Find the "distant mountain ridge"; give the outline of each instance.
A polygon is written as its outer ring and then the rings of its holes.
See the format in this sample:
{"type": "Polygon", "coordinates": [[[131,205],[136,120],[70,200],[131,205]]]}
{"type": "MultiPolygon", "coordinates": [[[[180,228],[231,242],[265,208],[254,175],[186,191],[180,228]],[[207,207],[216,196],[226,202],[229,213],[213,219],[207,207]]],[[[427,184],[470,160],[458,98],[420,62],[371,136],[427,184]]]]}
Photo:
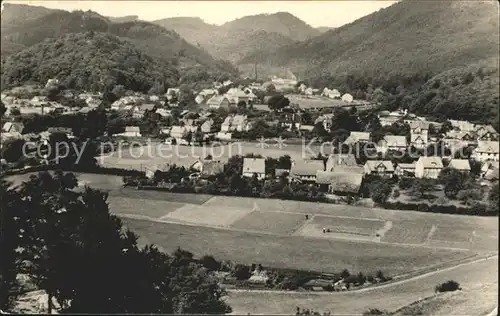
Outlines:
{"type": "Polygon", "coordinates": [[[223,24],[219,26],[206,23],[201,18],[183,17],[168,18],[154,21],[152,22],[169,29],[174,30],[189,41],[194,44],[204,48],[214,56],[231,60],[237,62],[248,54],[255,51],[266,50],[271,50],[319,35],[321,32],[289,13],[285,12],[279,12],[272,14],[262,14],[243,17],[223,24]]]}
{"type": "Polygon", "coordinates": [[[241,63],[260,63],[272,66],[288,66],[300,72],[314,74],[325,70],[338,75],[361,73],[372,76],[382,73],[399,73],[404,74],[424,71],[437,72],[498,56],[498,36],[492,36],[498,33],[498,5],[493,2],[482,2],[438,1],[428,2],[405,0],[340,27],[326,32],[314,38],[282,47],[274,51],[260,52],[248,55],[241,63]]]}
{"type": "Polygon", "coordinates": [[[138,20],[133,16],[117,18],[109,18],[92,11],[75,11],[71,12],[60,10],[53,10],[45,8],[10,4],[3,9],[1,22],[2,28],[1,38],[2,42],[2,58],[13,54],[38,43],[48,38],[57,38],[70,33],[77,33],[90,31],[108,33],[115,35],[134,44],[137,48],[151,56],[168,61],[176,59],[181,68],[201,65],[215,70],[235,73],[236,69],[228,64],[217,60],[204,50],[197,47],[187,42],[174,31],[163,28],[155,24],[138,20]],[[30,17],[24,21],[17,17],[24,16],[30,17]],[[113,21],[127,21],[115,23],[113,21]]]}

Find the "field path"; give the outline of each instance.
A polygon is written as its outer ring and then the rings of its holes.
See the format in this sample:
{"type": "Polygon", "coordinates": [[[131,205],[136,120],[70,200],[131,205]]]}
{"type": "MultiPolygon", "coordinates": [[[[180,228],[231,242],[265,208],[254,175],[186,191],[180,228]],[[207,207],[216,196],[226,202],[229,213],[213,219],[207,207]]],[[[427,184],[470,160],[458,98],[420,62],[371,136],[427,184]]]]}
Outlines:
{"type": "MultiPolygon", "coordinates": [[[[350,290],[349,293],[361,293],[365,292],[376,291],[384,288],[393,287],[410,282],[421,279],[430,277],[434,275],[454,270],[460,267],[465,266],[476,264],[485,261],[489,260],[498,259],[498,255],[493,255],[488,257],[462,263],[449,267],[439,269],[418,275],[413,277],[407,278],[397,281],[392,282],[385,284],[359,289],[354,290],[350,290]]],[[[258,290],[236,289],[228,289],[227,292],[236,292],[241,293],[250,292],[283,294],[286,295],[290,294],[293,295],[310,295],[310,292],[298,291],[276,290],[258,290]]],[[[315,295],[338,295],[338,292],[316,292],[315,295]]]]}
{"type": "MultiPolygon", "coordinates": [[[[390,311],[394,311],[421,299],[434,296],[434,285],[452,279],[458,281],[465,290],[472,290],[479,285],[490,284],[492,290],[498,292],[498,254],[490,257],[430,272],[414,277],[380,286],[352,291],[331,293],[327,292],[301,292],[228,290],[227,302],[232,306],[234,314],[292,314],[297,306],[304,308],[314,308],[314,310],[330,312],[334,314],[360,314],[371,308],[384,309],[390,311]]],[[[483,315],[494,316],[496,311],[490,313],[497,305],[496,301],[482,303],[478,308],[482,311],[476,315],[483,315]]],[[[477,302],[465,295],[466,305],[473,306],[477,302]]]]}

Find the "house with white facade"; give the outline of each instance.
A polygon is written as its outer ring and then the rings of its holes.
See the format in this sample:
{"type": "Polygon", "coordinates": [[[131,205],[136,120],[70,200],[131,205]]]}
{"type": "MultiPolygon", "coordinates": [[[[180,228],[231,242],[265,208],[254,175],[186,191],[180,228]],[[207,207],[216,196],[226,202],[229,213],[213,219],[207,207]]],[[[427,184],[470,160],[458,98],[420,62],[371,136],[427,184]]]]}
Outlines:
{"type": "Polygon", "coordinates": [[[499,161],[499,142],[497,141],[478,141],[478,146],[474,150],[472,155],[471,156],[475,159],[481,161],[499,161]]]}
{"type": "Polygon", "coordinates": [[[395,170],[393,165],[391,161],[387,160],[381,161],[383,160],[367,160],[363,168],[365,176],[366,175],[377,175],[383,178],[391,178],[394,176],[395,170]]]}
{"type": "Polygon", "coordinates": [[[378,142],[376,147],[377,151],[378,152],[385,153],[389,150],[402,151],[406,151],[408,147],[408,143],[406,137],[407,136],[390,135],[386,135],[378,142]]]}
{"type": "Polygon", "coordinates": [[[350,135],[344,142],[344,144],[351,145],[351,144],[360,143],[366,143],[370,141],[370,133],[368,132],[360,132],[352,131],[351,130],[350,135]]]}
{"type": "Polygon", "coordinates": [[[265,159],[263,158],[243,158],[243,163],[242,176],[251,178],[252,177],[256,174],[258,179],[260,180],[265,178],[265,159]]]}
{"type": "Polygon", "coordinates": [[[413,121],[410,125],[410,130],[411,136],[410,143],[417,148],[425,148],[429,141],[429,123],[424,121],[413,121]]]}
{"type": "Polygon", "coordinates": [[[417,162],[415,168],[415,176],[418,178],[424,178],[437,179],[440,173],[443,168],[442,160],[440,157],[430,156],[421,156],[417,162]]]}
{"type": "Polygon", "coordinates": [[[298,179],[303,182],[316,182],[316,177],[317,171],[324,171],[324,165],[323,160],[297,160],[292,162],[292,165],[290,171],[290,176],[298,179]]]}
{"type": "Polygon", "coordinates": [[[117,136],[130,137],[140,137],[142,136],[140,130],[141,129],[137,126],[127,126],[126,125],[125,130],[123,133],[117,134],[117,136]]]}
{"type": "Polygon", "coordinates": [[[229,108],[231,102],[230,101],[227,97],[223,96],[214,95],[214,96],[210,98],[207,102],[207,105],[212,109],[227,108],[225,109],[229,108]]]}

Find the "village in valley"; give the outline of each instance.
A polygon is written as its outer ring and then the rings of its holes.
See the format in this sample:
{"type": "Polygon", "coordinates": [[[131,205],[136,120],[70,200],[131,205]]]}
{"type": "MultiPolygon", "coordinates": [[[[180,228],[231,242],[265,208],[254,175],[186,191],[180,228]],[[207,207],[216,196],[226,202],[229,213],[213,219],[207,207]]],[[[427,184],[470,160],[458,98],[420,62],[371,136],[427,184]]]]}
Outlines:
{"type": "MultiPolygon", "coordinates": [[[[103,144],[116,141],[141,145],[202,147],[206,146],[225,146],[233,149],[233,154],[243,156],[240,175],[247,178],[255,177],[265,183],[282,177],[302,185],[307,191],[312,186],[323,192],[351,202],[353,198],[369,197],[369,193],[362,191],[363,181],[371,182],[374,175],[385,179],[413,177],[431,182],[438,179],[443,169],[450,168],[473,175],[478,187],[469,189],[484,191],[498,180],[499,160],[498,132],[491,126],[456,120],[433,121],[400,108],[394,111],[377,110],[380,104],[355,99],[348,93],[341,94],[336,88],[313,89],[296,80],[275,77],[263,84],[246,79],[247,84],[238,84],[231,81],[214,82],[213,87],[197,91],[183,91],[179,88],[170,88],[162,95],[136,93],[123,91],[121,96],[106,100],[102,92],[96,93],[60,89],[58,79],[49,79],[44,87],[22,86],[2,93],[2,101],[6,107],[1,143],[25,142],[28,153],[48,141],[53,134],[62,134],[69,139],[82,138],[82,126],[71,126],[71,120],[65,120],[65,116],[87,115],[92,111],[101,113],[113,127],[106,126],[100,135],[93,135],[103,144]],[[43,123],[36,127],[32,117],[50,117],[57,123],[41,131],[43,123]],[[301,139],[317,150],[307,157],[294,145],[301,144],[301,139]],[[57,98],[33,93],[57,89],[57,98]],[[27,125],[30,130],[26,130],[23,122],[27,116],[27,125]],[[339,133],[332,140],[331,132],[339,133]],[[79,129],[80,136],[73,130],[79,129]],[[79,105],[71,107],[63,104],[79,105]]],[[[169,185],[174,186],[188,179],[192,182],[200,177],[204,180],[214,180],[231,158],[228,148],[222,157],[213,158],[212,152],[205,150],[206,156],[164,159],[160,156],[128,158],[142,161],[140,165],[127,164],[127,158],[115,162],[112,156],[98,159],[108,167],[136,169],[145,175],[129,181],[142,182],[157,185],[159,173],[167,180],[169,169],[184,168],[186,178],[169,185]]],[[[1,159],[5,170],[27,169],[51,162],[35,152],[28,161],[20,160],[21,152],[12,160],[1,159]]],[[[463,204],[468,205],[475,201],[480,205],[483,193],[475,199],[465,199],[463,204]]],[[[101,147],[95,155],[106,152],[101,147]]],[[[223,147],[217,152],[225,152],[223,147]]]]}
{"type": "MultiPolygon", "coordinates": [[[[80,8],[82,4],[39,6],[10,2],[2,6],[2,77],[0,115],[0,314],[33,313],[73,313],[224,314],[320,316],[338,315],[496,315],[498,306],[498,239],[500,144],[498,105],[498,45],[489,45],[491,24],[498,24],[485,3],[420,2],[405,0],[382,4],[336,26],[313,27],[287,11],[243,16],[217,24],[173,13],[179,4],[157,1],[172,17],[142,20],[137,16],[106,16],[101,12],[80,8]],[[473,23],[468,14],[488,20],[473,30],[475,36],[464,39],[462,23],[473,23]]],[[[305,5],[340,9],[345,4],[324,2],[305,5]]]]}

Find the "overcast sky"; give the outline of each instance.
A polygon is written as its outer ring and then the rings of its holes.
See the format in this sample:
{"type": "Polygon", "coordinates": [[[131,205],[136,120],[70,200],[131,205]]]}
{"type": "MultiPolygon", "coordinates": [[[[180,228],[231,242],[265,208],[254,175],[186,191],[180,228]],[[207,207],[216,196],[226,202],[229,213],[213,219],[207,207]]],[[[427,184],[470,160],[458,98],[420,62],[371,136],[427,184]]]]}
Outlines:
{"type": "Polygon", "coordinates": [[[8,3],[17,3],[61,9],[70,11],[75,10],[93,10],[102,15],[116,17],[130,15],[138,15],[140,19],[148,21],[170,17],[199,17],[211,24],[221,24],[244,16],[265,13],[273,13],[281,11],[289,12],[314,27],[323,26],[337,27],[355,20],[397,2],[380,0],[374,1],[336,1],[332,0],[328,1],[119,1],[115,0],[99,1],[72,1],[68,0],[56,1],[25,1],[4,1],[8,3]]]}

